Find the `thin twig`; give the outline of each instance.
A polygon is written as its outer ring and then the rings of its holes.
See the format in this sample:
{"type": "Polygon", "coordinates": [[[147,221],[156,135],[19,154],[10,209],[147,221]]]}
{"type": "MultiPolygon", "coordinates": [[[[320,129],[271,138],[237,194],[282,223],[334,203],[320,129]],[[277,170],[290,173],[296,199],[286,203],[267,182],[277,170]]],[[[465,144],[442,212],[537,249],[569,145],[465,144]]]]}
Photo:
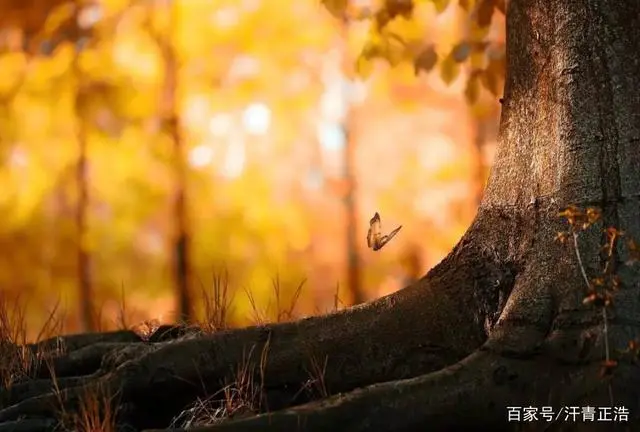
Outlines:
{"type": "MultiPolygon", "coordinates": [[[[581,257],[579,250],[578,241],[578,234],[572,229],[572,233],[574,244],[574,248],[577,259],[582,276],[587,286],[587,290],[591,290],[591,285],[588,279],[581,257]]],[[[608,318],[606,309],[606,305],[602,307],[603,327],[603,333],[605,348],[605,360],[608,364],[610,361],[610,350],[608,336],[608,318]]],[[[613,406],[613,392],[611,383],[609,382],[608,386],[608,390],[610,399],[611,406],[613,406]]]]}
{"type": "Polygon", "coordinates": [[[586,273],[581,257],[579,250],[578,243],[578,235],[572,228],[572,232],[574,244],[574,248],[581,272],[583,278],[587,286],[587,289],[591,289],[591,285],[586,274],[586,273]]]}

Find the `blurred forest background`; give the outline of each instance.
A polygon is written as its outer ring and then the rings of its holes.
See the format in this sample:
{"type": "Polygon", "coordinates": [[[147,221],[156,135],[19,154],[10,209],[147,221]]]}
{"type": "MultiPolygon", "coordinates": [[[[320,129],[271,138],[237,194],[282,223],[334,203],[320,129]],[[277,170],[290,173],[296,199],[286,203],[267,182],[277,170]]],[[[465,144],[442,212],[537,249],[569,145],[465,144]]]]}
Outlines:
{"type": "MultiPolygon", "coordinates": [[[[221,284],[228,287],[228,324],[233,326],[254,323],[256,308],[266,320],[278,319],[274,285],[283,304],[291,301],[304,281],[293,315],[301,317],[376,298],[402,288],[438,263],[464,233],[475,213],[493,156],[500,108],[497,82],[469,81],[492,57],[458,44],[466,38],[485,41],[499,53],[504,49],[504,19],[496,13],[489,27],[481,28],[461,5],[444,1],[417,1],[411,19],[399,17],[398,29],[415,35],[445,60],[417,71],[411,62],[366,61],[362,56],[371,37],[371,19],[337,19],[320,0],[0,0],[0,301],[25,305],[25,320],[34,337],[52,311],[64,312],[62,325],[65,332],[116,328],[124,313],[126,322],[192,320],[204,315],[203,289],[221,297],[221,284]],[[384,232],[403,224],[399,234],[379,253],[366,249],[368,222],[376,211],[380,212],[384,232]]],[[[381,1],[352,1],[346,6],[352,17],[365,18],[381,1]]],[[[493,56],[495,67],[504,67],[499,54],[493,56]]]]}

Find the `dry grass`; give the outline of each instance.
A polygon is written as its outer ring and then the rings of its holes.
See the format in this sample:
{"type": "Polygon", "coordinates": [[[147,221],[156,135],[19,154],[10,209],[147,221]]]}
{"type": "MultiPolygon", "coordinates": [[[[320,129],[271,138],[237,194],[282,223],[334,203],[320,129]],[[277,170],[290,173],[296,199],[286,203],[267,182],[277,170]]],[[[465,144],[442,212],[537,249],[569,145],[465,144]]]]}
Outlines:
{"type": "MultiPolygon", "coordinates": [[[[30,379],[35,371],[52,358],[59,355],[64,351],[64,347],[59,344],[50,350],[40,347],[35,351],[28,346],[28,331],[26,323],[26,303],[19,298],[12,302],[0,296],[0,385],[5,388],[9,388],[14,384],[30,379]]],[[[62,332],[62,319],[58,312],[59,300],[47,317],[34,342],[37,343],[62,332]]]]}
{"type": "Polygon", "coordinates": [[[127,308],[126,303],[126,297],[125,293],[124,284],[121,285],[120,302],[120,306],[118,311],[118,315],[116,321],[116,327],[122,330],[132,328],[128,320],[127,308]]]}
{"type": "Polygon", "coordinates": [[[295,319],[294,312],[300,298],[304,284],[306,283],[306,279],[302,280],[293,291],[293,294],[289,302],[288,307],[284,307],[281,302],[282,292],[279,275],[277,275],[275,279],[272,279],[272,287],[275,298],[275,312],[276,322],[283,322],[295,319]]]}
{"type": "Polygon", "coordinates": [[[204,310],[204,316],[202,320],[197,323],[204,333],[211,333],[229,328],[229,318],[233,296],[230,292],[229,287],[229,276],[227,268],[222,271],[214,271],[212,286],[210,290],[205,289],[204,285],[201,282],[201,299],[204,310]]]}
{"type": "Polygon", "coordinates": [[[113,394],[108,390],[98,386],[97,391],[86,391],[81,399],[78,414],[73,416],[73,430],[80,432],[114,432],[118,430],[116,421],[117,413],[117,393],[113,394]]]}
{"type": "Polygon", "coordinates": [[[58,429],[69,431],[82,432],[115,432],[119,430],[117,422],[118,404],[118,392],[114,393],[100,383],[85,388],[80,398],[78,412],[70,412],[66,410],[65,405],[64,394],[60,389],[53,368],[48,364],[50,373],[52,378],[53,390],[58,402],[60,408],[58,412],[58,429]]]}
{"type": "MultiPolygon", "coordinates": [[[[59,429],[80,432],[109,432],[116,431],[116,412],[114,398],[109,392],[100,387],[96,387],[84,394],[80,401],[78,413],[69,413],[65,411],[63,400],[63,393],[59,388],[52,360],[65,352],[65,348],[62,344],[62,339],[58,338],[56,346],[50,347],[39,346],[35,350],[29,346],[29,340],[26,322],[26,303],[17,299],[11,303],[3,296],[0,300],[0,386],[8,388],[13,385],[33,378],[34,372],[46,366],[52,380],[53,390],[60,404],[59,421],[59,429]]],[[[59,312],[59,302],[57,302],[34,340],[35,345],[45,339],[53,337],[62,333],[62,316],[59,312]]]]}
{"type": "Polygon", "coordinates": [[[310,378],[304,383],[300,391],[294,398],[295,399],[301,392],[306,391],[313,398],[319,397],[322,398],[327,398],[330,393],[325,380],[326,369],[328,361],[328,356],[324,356],[324,360],[321,364],[315,355],[309,355],[309,367],[305,368],[310,378]]]}
{"type": "Polygon", "coordinates": [[[345,303],[339,298],[340,288],[339,283],[337,283],[336,286],[336,290],[334,296],[333,308],[332,312],[335,312],[341,309],[346,307],[345,303]]]}
{"type": "MultiPolygon", "coordinates": [[[[257,366],[251,361],[255,346],[243,358],[232,375],[233,381],[225,384],[223,388],[212,395],[199,399],[173,419],[170,427],[186,428],[216,424],[227,418],[256,414],[267,410],[264,398],[264,380],[269,342],[268,340],[262,351],[259,364],[257,366]]],[[[257,324],[264,324],[271,321],[283,322],[295,319],[295,309],[300,298],[305,281],[301,281],[294,289],[288,302],[283,300],[283,288],[280,278],[276,277],[272,281],[274,300],[263,309],[259,307],[252,292],[245,289],[253,314],[253,321],[257,324]],[[271,315],[274,319],[270,320],[271,315]]],[[[205,297],[205,316],[210,324],[203,329],[209,332],[227,328],[227,314],[229,309],[228,278],[225,274],[214,279],[213,296],[205,297]]],[[[325,380],[328,357],[321,361],[311,354],[307,371],[310,377],[302,386],[300,392],[307,392],[316,397],[327,397],[330,393],[325,380]]],[[[334,298],[334,310],[338,310],[342,303],[339,297],[339,286],[337,286],[334,298]]],[[[202,382],[203,390],[207,386],[202,382]]]]}
{"type": "Polygon", "coordinates": [[[272,290],[274,294],[275,304],[270,301],[264,309],[259,307],[251,290],[245,288],[245,292],[249,301],[252,312],[252,320],[255,324],[262,325],[274,321],[279,323],[289,321],[295,319],[295,310],[301,295],[303,287],[307,279],[303,279],[295,288],[287,306],[283,305],[283,295],[282,284],[278,275],[272,281],[272,290]],[[268,317],[274,316],[273,320],[268,317]]]}
{"type": "Polygon", "coordinates": [[[248,355],[243,354],[243,358],[233,373],[233,381],[212,395],[205,398],[198,398],[194,404],[182,412],[172,420],[170,427],[176,427],[187,428],[215,424],[225,419],[256,414],[262,411],[264,407],[264,379],[270,340],[263,347],[258,365],[251,361],[255,346],[249,351],[248,355]]]}
{"type": "Polygon", "coordinates": [[[253,294],[251,290],[245,287],[244,290],[247,297],[249,301],[250,306],[252,310],[252,315],[251,319],[253,323],[257,325],[261,325],[266,324],[269,320],[265,311],[259,307],[253,294]]]}

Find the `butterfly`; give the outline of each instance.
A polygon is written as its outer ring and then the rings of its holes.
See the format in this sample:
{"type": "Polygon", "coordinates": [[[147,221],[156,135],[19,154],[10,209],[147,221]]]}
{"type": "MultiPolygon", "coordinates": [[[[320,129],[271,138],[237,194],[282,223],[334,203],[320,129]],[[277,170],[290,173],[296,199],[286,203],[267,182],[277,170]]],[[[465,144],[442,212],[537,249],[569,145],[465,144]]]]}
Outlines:
{"type": "Polygon", "coordinates": [[[402,227],[402,225],[398,227],[392,231],[387,235],[382,235],[381,230],[381,220],[379,214],[376,212],[372,219],[370,221],[370,225],[367,236],[367,244],[370,249],[371,247],[373,251],[378,251],[388,243],[398,232],[402,227]]]}

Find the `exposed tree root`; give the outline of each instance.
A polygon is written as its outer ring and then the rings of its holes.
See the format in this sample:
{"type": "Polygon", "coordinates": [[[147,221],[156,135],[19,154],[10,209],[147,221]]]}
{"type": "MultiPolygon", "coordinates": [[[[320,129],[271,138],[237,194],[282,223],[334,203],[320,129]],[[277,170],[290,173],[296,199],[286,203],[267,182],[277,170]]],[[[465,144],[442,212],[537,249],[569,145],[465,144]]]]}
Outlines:
{"type": "MultiPolygon", "coordinates": [[[[630,406],[636,403],[638,379],[637,366],[623,363],[613,378],[598,378],[601,362],[596,359],[589,359],[579,362],[558,357],[553,343],[545,343],[544,348],[512,357],[494,351],[486,345],[458,363],[435,372],[414,378],[377,384],[284,410],[216,424],[187,429],[194,432],[275,431],[354,431],[407,432],[419,430],[449,431],[468,430],[521,430],[522,422],[508,423],[508,407],[535,407],[550,406],[554,408],[554,419],[549,422],[542,419],[529,425],[531,430],[594,431],[628,430],[639,423],[638,413],[630,415],[629,422],[590,424],[568,420],[562,407],[607,407],[630,406]],[[610,400],[609,385],[617,390],[615,400],[610,400]]],[[[174,432],[187,431],[184,429],[169,429],[174,432]]]]}
{"type": "Polygon", "coordinates": [[[0,424],[0,432],[49,432],[55,429],[57,421],[53,419],[23,419],[23,420],[1,423],[0,424]]]}
{"type": "MultiPolygon", "coordinates": [[[[22,416],[54,417],[59,409],[59,397],[63,400],[68,411],[77,409],[81,396],[93,387],[104,386],[118,392],[123,407],[122,414],[125,421],[137,427],[165,427],[172,418],[198,397],[216,392],[230,380],[238,363],[252,353],[250,361],[258,365],[260,354],[265,353],[265,370],[260,382],[264,392],[264,409],[271,411],[307,402],[311,396],[300,392],[301,386],[310,379],[310,366],[313,361],[328,361],[324,379],[328,393],[344,392],[378,382],[409,378],[440,369],[456,362],[480,346],[485,338],[486,316],[477,317],[477,311],[487,309],[487,299],[477,293],[480,286],[494,284],[500,266],[473,248],[464,239],[451,255],[416,285],[368,304],[325,316],[314,317],[295,322],[261,326],[159,343],[140,343],[102,342],[92,345],[76,343],[74,351],[57,361],[54,368],[66,376],[74,369],[92,374],[78,387],[69,387],[77,382],[63,380],[58,396],[43,384],[13,392],[10,399],[17,404],[0,410],[0,422],[14,420],[22,416]]],[[[493,305],[490,312],[494,315],[498,306],[493,305]]]]}
{"type": "MultiPolygon", "coordinates": [[[[51,392],[54,378],[59,389],[77,386],[116,368],[122,363],[139,357],[143,354],[159,347],[162,342],[184,336],[192,331],[178,326],[163,326],[148,338],[148,344],[132,331],[121,331],[101,333],[92,333],[55,337],[27,346],[38,360],[34,363],[35,369],[30,373],[31,377],[15,384],[6,389],[0,388],[0,407],[8,406],[28,398],[51,392]]],[[[16,349],[14,346],[6,349],[16,349]]]]}
{"type": "Polygon", "coordinates": [[[592,364],[577,371],[573,366],[571,384],[554,381],[562,372],[562,367],[541,367],[540,362],[548,361],[542,356],[534,355],[526,359],[513,359],[497,355],[481,349],[458,363],[436,372],[410,379],[377,384],[293,408],[211,426],[188,429],[196,432],[271,431],[372,431],[388,432],[427,430],[441,431],[450,430],[476,430],[480,425],[486,430],[504,430],[507,418],[507,406],[536,406],[534,398],[547,396],[553,386],[563,385],[563,395],[568,398],[573,392],[576,397],[586,391],[585,382],[592,382],[597,370],[592,364]]]}
{"type": "MultiPolygon", "coordinates": [[[[53,388],[53,383],[51,379],[36,379],[34,380],[28,380],[19,384],[14,385],[9,388],[0,391],[0,400],[3,406],[9,406],[24,400],[44,394],[50,393],[53,388]]],[[[61,390],[73,387],[78,387],[90,381],[91,377],[77,376],[79,377],[63,377],[56,380],[56,384],[61,390]]]]}
{"type": "Polygon", "coordinates": [[[103,342],[108,343],[131,343],[140,342],[142,338],[134,332],[129,330],[116,331],[99,333],[87,333],[53,337],[34,344],[27,345],[34,353],[39,352],[50,352],[61,348],[67,353],[75,351],[82,348],[103,342]]]}

